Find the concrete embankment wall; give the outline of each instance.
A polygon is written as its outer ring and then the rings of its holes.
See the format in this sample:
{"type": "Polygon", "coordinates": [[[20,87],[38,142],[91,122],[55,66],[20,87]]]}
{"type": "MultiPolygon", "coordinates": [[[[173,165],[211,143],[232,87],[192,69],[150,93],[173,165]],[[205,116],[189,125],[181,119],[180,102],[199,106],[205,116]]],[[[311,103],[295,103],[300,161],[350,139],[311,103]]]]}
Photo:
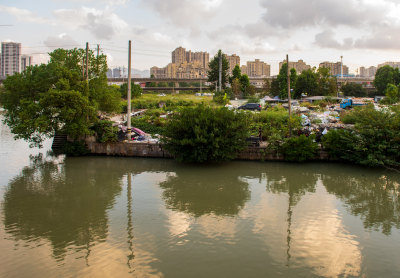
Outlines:
{"type": "MultiPolygon", "coordinates": [[[[91,153],[99,155],[116,156],[141,157],[162,158],[173,158],[170,154],[163,149],[161,144],[153,143],[142,143],[138,142],[132,143],[125,142],[111,143],[97,143],[94,138],[87,138],[86,142],[91,153]]],[[[242,160],[271,161],[283,161],[284,159],[283,155],[277,154],[268,154],[266,147],[250,147],[238,155],[237,159],[242,160]]],[[[317,160],[328,160],[328,155],[322,149],[317,156],[317,160]]]]}

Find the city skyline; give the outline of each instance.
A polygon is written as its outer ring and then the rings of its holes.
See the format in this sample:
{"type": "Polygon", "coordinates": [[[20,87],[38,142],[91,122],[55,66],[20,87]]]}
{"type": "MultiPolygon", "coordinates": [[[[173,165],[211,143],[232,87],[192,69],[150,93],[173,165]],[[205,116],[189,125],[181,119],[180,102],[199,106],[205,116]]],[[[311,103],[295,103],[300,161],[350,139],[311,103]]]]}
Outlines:
{"type": "Polygon", "coordinates": [[[219,48],[229,55],[234,53],[241,58],[242,66],[247,61],[258,59],[271,65],[271,75],[277,74],[279,64],[288,52],[290,61],[303,60],[313,67],[324,61],[338,62],[343,55],[343,63],[349,67],[350,73],[356,73],[357,68],[374,66],[390,61],[399,61],[400,39],[394,35],[400,31],[400,22],[397,16],[400,12],[400,4],[392,0],[357,0],[343,1],[321,0],[313,4],[313,9],[304,9],[311,2],[304,0],[287,0],[283,1],[255,0],[245,2],[236,0],[163,1],[159,0],[120,0],[116,1],[72,0],[17,1],[5,0],[0,4],[1,24],[10,26],[1,26],[1,41],[13,41],[22,43],[22,53],[33,56],[36,63],[46,61],[46,54],[57,47],[84,47],[87,40],[94,50],[97,43],[109,57],[110,68],[127,64],[127,43],[130,38],[133,43],[132,67],[145,71],[154,66],[162,67],[169,63],[171,50],[180,45],[195,52],[208,52],[212,58],[219,48]]]}

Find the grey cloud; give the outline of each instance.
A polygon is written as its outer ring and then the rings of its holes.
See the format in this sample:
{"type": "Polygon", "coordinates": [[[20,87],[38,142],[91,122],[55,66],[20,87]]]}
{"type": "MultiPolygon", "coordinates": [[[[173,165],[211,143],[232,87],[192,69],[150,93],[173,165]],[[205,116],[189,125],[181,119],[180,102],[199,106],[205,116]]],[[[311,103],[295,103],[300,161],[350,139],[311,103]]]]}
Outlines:
{"type": "Polygon", "coordinates": [[[341,43],[334,38],[334,32],[331,30],[325,30],[324,32],[320,33],[315,36],[315,44],[323,48],[345,49],[350,49],[354,47],[354,42],[352,38],[348,38],[344,39],[342,43],[341,43]]]}
{"type": "Polygon", "coordinates": [[[142,0],[142,3],[146,6],[154,10],[162,17],[174,24],[183,27],[194,24],[194,22],[201,20],[205,20],[211,17],[217,13],[217,9],[211,9],[207,4],[217,5],[221,1],[198,0],[194,1],[190,0],[142,0]]]}
{"type": "Polygon", "coordinates": [[[370,49],[387,50],[396,50],[400,49],[400,38],[398,35],[400,32],[400,26],[399,25],[395,26],[388,26],[377,28],[369,36],[363,37],[355,41],[355,47],[360,48],[370,49]]]}
{"type": "Polygon", "coordinates": [[[57,36],[49,36],[44,42],[44,43],[49,49],[53,50],[59,48],[73,48],[81,46],[72,38],[72,37],[67,34],[64,33],[57,36]]]}
{"type": "Polygon", "coordinates": [[[323,24],[334,26],[344,25],[354,27],[380,22],[385,20],[385,15],[388,11],[386,8],[369,5],[362,0],[349,0],[345,1],[331,0],[260,0],[261,6],[267,10],[262,19],[269,25],[286,29],[311,26],[317,26],[323,24]]]}
{"type": "Polygon", "coordinates": [[[110,40],[115,34],[128,26],[128,24],[109,9],[99,10],[92,8],[83,7],[79,9],[63,9],[57,10],[53,12],[58,20],[62,23],[71,27],[80,28],[85,29],[89,31],[97,38],[110,40]]]}

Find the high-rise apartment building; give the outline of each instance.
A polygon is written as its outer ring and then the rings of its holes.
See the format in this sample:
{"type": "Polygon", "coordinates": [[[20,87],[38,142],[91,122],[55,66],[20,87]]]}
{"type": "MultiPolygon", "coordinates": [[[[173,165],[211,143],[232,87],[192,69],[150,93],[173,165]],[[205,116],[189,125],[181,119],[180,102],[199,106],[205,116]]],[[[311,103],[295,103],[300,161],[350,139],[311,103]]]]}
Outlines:
{"type": "Polygon", "coordinates": [[[21,45],[20,43],[10,42],[2,42],[1,47],[1,72],[2,76],[5,76],[12,75],[17,72],[20,72],[21,68],[20,69],[21,49],[21,45]]]}
{"type": "Polygon", "coordinates": [[[232,76],[232,72],[236,65],[239,65],[240,67],[240,57],[235,54],[231,54],[233,55],[227,55],[225,56],[229,64],[229,70],[228,75],[232,76]]]}
{"type": "MultiPolygon", "coordinates": [[[[298,60],[297,62],[293,62],[289,61],[289,67],[290,69],[294,68],[298,74],[300,74],[304,71],[312,68],[311,67],[311,66],[306,64],[303,60],[298,60]]],[[[286,60],[285,60],[279,63],[279,69],[280,71],[282,67],[286,62],[286,60]]]]}
{"type": "MultiPolygon", "coordinates": [[[[332,76],[339,76],[342,74],[341,69],[341,62],[335,62],[337,63],[329,62],[323,62],[319,64],[320,69],[321,68],[328,68],[332,76]]],[[[349,73],[349,69],[347,66],[343,65],[343,75],[348,75],[349,73]]]]}
{"type": "Polygon", "coordinates": [[[248,61],[247,64],[247,72],[246,72],[249,77],[269,77],[270,75],[270,65],[263,62],[258,59],[254,60],[256,61],[248,61]]]}
{"type": "Polygon", "coordinates": [[[382,67],[387,65],[392,67],[395,68],[399,68],[400,70],[400,62],[384,62],[386,63],[378,64],[378,69],[382,67]]]}
{"type": "Polygon", "coordinates": [[[360,67],[359,72],[360,70],[359,75],[361,77],[374,77],[376,73],[377,69],[377,67],[373,66],[372,66],[368,68],[362,67],[360,67]]]}
{"type": "Polygon", "coordinates": [[[186,49],[182,47],[179,47],[172,51],[171,57],[172,62],[165,67],[161,68],[157,67],[152,67],[150,70],[150,74],[157,78],[193,78],[206,77],[209,64],[209,53],[205,52],[193,52],[190,50],[186,51],[186,49]]]}
{"type": "Polygon", "coordinates": [[[27,67],[31,66],[32,64],[32,56],[26,55],[21,55],[21,72],[25,71],[27,67]]]}

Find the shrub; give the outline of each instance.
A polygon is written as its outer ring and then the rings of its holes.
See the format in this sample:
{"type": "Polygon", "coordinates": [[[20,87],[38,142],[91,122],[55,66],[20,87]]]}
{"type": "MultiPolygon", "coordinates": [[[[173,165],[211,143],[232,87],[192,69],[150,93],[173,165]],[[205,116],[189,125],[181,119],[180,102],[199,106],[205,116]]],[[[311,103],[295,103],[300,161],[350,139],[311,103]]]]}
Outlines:
{"type": "Polygon", "coordinates": [[[118,133],[118,128],[112,126],[112,122],[110,121],[101,120],[94,124],[93,128],[92,129],[96,132],[97,136],[97,141],[101,143],[110,142],[117,142],[118,140],[117,131],[118,133]]]}
{"type": "MultiPolygon", "coordinates": [[[[266,140],[268,143],[268,148],[272,151],[278,150],[281,146],[284,140],[289,134],[289,126],[288,128],[289,115],[287,110],[281,106],[276,106],[276,107],[269,109],[265,111],[261,111],[260,113],[250,114],[252,118],[252,122],[250,127],[252,135],[259,135],[259,129],[261,129],[263,140],[266,140]]],[[[296,116],[291,116],[291,126],[294,134],[301,126],[301,121],[300,117],[296,116]]]]}
{"type": "Polygon", "coordinates": [[[327,134],[322,137],[322,143],[325,149],[328,153],[330,158],[334,160],[342,160],[346,161],[357,162],[358,158],[354,147],[360,139],[354,132],[347,130],[341,129],[339,130],[330,130],[327,134]]]}
{"type": "Polygon", "coordinates": [[[202,105],[192,108],[185,108],[173,116],[166,126],[165,135],[162,140],[165,145],[165,149],[171,153],[178,161],[193,162],[220,161],[230,160],[236,157],[237,153],[246,148],[247,144],[246,139],[248,135],[248,117],[242,112],[236,112],[223,108],[213,109],[202,105]]]}
{"type": "MultiPolygon", "coordinates": [[[[395,109],[391,111],[387,110],[376,111],[372,106],[367,106],[353,111],[349,113],[353,123],[355,124],[353,133],[339,132],[333,133],[329,135],[331,131],[327,134],[323,140],[326,147],[332,150],[337,147],[343,155],[338,158],[350,161],[360,164],[369,166],[400,167],[400,113],[395,109]]],[[[334,157],[339,155],[337,153],[333,153],[334,157]]]]}
{"type": "Polygon", "coordinates": [[[163,135],[165,132],[165,120],[160,118],[151,119],[151,117],[146,116],[142,118],[132,118],[132,127],[138,128],[149,134],[158,134],[163,135]]]}
{"type": "Polygon", "coordinates": [[[286,161],[292,161],[301,162],[309,160],[314,159],[317,153],[318,148],[318,144],[314,140],[314,136],[310,136],[308,137],[304,135],[300,135],[300,136],[287,139],[285,143],[282,146],[282,152],[286,161]]]}

